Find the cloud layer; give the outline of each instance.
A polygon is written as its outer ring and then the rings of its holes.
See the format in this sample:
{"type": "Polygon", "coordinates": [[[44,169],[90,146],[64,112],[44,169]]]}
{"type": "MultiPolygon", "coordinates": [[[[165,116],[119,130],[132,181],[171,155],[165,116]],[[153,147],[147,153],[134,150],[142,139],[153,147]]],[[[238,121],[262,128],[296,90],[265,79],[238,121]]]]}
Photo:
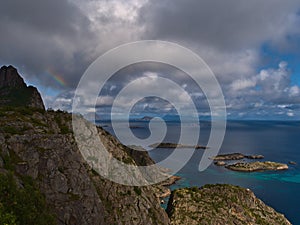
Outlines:
{"type": "MultiPolygon", "coordinates": [[[[47,0],[43,1],[33,0],[24,1],[11,0],[2,2],[0,10],[0,27],[1,31],[0,52],[0,64],[15,64],[26,79],[39,86],[48,106],[56,108],[70,109],[71,99],[78,82],[87,67],[99,56],[110,49],[127,42],[148,39],[159,39],[176,42],[191,49],[201,56],[209,65],[219,81],[224,93],[230,118],[271,118],[283,119],[288,118],[299,119],[300,91],[299,84],[291,84],[292,68],[287,57],[281,57],[293,52],[293,58],[298,57],[300,34],[297,28],[300,24],[300,2],[296,0],[283,1],[279,0],[249,1],[229,0],[225,1],[209,0],[162,0],[128,0],[86,0],[47,0]],[[267,54],[262,48],[266,45],[279,54],[275,56],[267,54]],[[55,80],[59,78],[65,82],[59,83],[55,80]]],[[[103,96],[98,103],[99,111],[105,113],[111,105],[116,94],[132,79],[150,73],[169,78],[175,81],[192,96],[201,114],[207,115],[208,111],[204,95],[186,75],[177,70],[160,65],[151,64],[133,66],[124,70],[123,75],[110,80],[102,92],[103,96]]],[[[174,112],[168,103],[149,98],[141,101],[135,108],[149,112],[174,112]]],[[[123,99],[124,104],[134,99],[123,99]]],[[[158,83],[157,89],[164,90],[158,83]]],[[[148,89],[146,84],[142,89],[148,89]]]]}

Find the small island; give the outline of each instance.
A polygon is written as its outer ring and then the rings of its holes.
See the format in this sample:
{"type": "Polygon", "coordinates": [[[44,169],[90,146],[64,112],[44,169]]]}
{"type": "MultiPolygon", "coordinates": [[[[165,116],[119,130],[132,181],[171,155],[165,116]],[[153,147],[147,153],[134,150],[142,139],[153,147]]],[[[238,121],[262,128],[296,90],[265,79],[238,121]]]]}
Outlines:
{"type": "Polygon", "coordinates": [[[246,156],[245,157],[245,158],[252,159],[262,159],[265,157],[262,155],[248,155],[246,156]]]}
{"type": "Polygon", "coordinates": [[[148,147],[155,148],[169,148],[173,149],[178,148],[190,148],[201,149],[205,150],[209,148],[208,147],[199,145],[188,145],[173,143],[156,143],[151,145],[148,147]]]}
{"type": "Polygon", "coordinates": [[[274,162],[267,161],[263,162],[255,161],[257,162],[248,162],[250,163],[242,162],[238,162],[230,165],[226,165],[225,168],[235,171],[246,172],[266,171],[269,170],[284,170],[288,169],[288,165],[286,164],[274,162]]]}
{"type": "Polygon", "coordinates": [[[219,161],[232,160],[240,160],[245,158],[245,155],[244,155],[240,153],[229,153],[231,154],[226,154],[218,155],[212,158],[211,159],[215,161],[219,161]]]}
{"type": "Polygon", "coordinates": [[[296,165],[298,164],[294,161],[289,161],[289,164],[292,165],[296,165]]]}
{"type": "Polygon", "coordinates": [[[267,171],[271,171],[286,170],[289,168],[287,164],[280,163],[267,161],[255,161],[251,162],[251,160],[255,160],[262,159],[265,157],[262,155],[245,155],[241,153],[228,153],[230,154],[226,154],[218,155],[217,156],[210,158],[214,161],[214,165],[219,166],[223,166],[228,169],[230,170],[242,172],[248,172],[267,171]],[[224,161],[239,161],[237,162],[232,163],[227,163],[224,161]],[[246,158],[249,162],[242,160],[246,158]]]}
{"type": "Polygon", "coordinates": [[[217,161],[235,160],[240,160],[245,158],[252,159],[262,159],[265,157],[262,155],[245,155],[241,153],[229,153],[231,154],[226,154],[218,155],[212,158],[212,160],[217,161]]]}

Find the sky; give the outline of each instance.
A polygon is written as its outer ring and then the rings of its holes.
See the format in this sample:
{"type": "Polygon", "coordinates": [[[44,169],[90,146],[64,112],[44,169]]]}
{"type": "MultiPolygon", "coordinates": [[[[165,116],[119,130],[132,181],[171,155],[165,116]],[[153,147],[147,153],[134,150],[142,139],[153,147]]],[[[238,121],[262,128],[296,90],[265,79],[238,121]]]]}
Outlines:
{"type": "MultiPolygon", "coordinates": [[[[214,73],[222,89],[225,99],[228,119],[259,119],[300,120],[300,0],[283,0],[228,0],[224,1],[212,0],[48,0],[5,0],[1,2],[0,15],[0,65],[14,65],[29,84],[36,85],[41,93],[47,107],[71,111],[74,93],[81,77],[92,62],[107,51],[125,43],[144,40],[160,40],[174,42],[192,50],[204,60],[214,73]]],[[[122,114],[123,109],[130,104],[134,105],[132,113],[138,115],[166,115],[176,113],[176,104],[185,101],[181,93],[166,89],[159,81],[159,76],[173,80],[189,94],[196,105],[200,117],[208,117],[210,113],[204,93],[187,74],[174,67],[157,63],[144,63],[129,66],[121,70],[110,79],[101,91],[101,96],[97,101],[96,110],[100,117],[108,116],[116,96],[129,82],[140,77],[144,77],[157,84],[158,97],[142,97],[134,95],[124,97],[118,106],[118,113],[122,114]],[[162,93],[170,96],[172,103],[159,98],[162,93]]],[[[143,81],[135,91],[139,94],[152,87],[143,81]]],[[[96,109],[90,104],[86,104],[86,113],[93,113],[96,109]]]]}

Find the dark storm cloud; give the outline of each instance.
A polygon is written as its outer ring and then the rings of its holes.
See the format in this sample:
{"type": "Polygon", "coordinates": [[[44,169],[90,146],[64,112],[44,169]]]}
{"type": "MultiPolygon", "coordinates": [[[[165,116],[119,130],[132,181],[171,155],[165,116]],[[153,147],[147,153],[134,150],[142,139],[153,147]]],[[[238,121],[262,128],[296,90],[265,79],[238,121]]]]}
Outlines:
{"type": "Polygon", "coordinates": [[[14,23],[30,27],[40,32],[44,32],[48,34],[59,33],[62,35],[68,35],[72,34],[75,35],[76,33],[77,26],[83,26],[87,25],[87,20],[82,16],[80,12],[76,6],[72,4],[67,1],[55,0],[48,1],[32,0],[21,1],[15,0],[9,0],[1,3],[1,20],[4,22],[14,23]]]}
{"type": "MultiPolygon", "coordinates": [[[[248,1],[244,0],[129,0],[73,0],[6,0],[1,2],[0,13],[0,64],[14,64],[27,79],[37,81],[41,86],[41,91],[48,107],[60,108],[69,110],[77,83],[91,62],[106,51],[123,43],[144,39],[160,39],[176,42],[190,48],[204,59],[212,69],[220,83],[227,102],[229,113],[235,116],[244,115],[250,112],[254,115],[261,111],[290,116],[299,109],[300,85],[291,86],[290,81],[291,77],[289,64],[278,68],[273,66],[284,59],[272,60],[272,67],[260,72],[263,55],[260,47],[266,43],[278,52],[289,52],[299,48],[300,32],[299,0],[252,0],[248,1]],[[46,87],[60,89],[61,93],[57,98],[45,91],[46,87]],[[66,86],[62,86],[55,81],[51,75],[62,77],[66,82],[66,86]]],[[[158,64],[145,63],[127,67],[112,77],[102,91],[104,98],[98,102],[97,108],[105,112],[112,103],[114,98],[125,85],[132,80],[145,75],[149,72],[175,81],[190,94],[201,112],[205,113],[207,103],[203,94],[197,85],[182,72],[169,66],[158,64]]],[[[151,105],[152,100],[147,99],[140,103],[141,109],[147,109],[152,112],[159,108],[168,110],[168,105],[161,104],[151,105]]],[[[159,90],[169,92],[158,83],[159,90]]],[[[139,91],[147,88],[147,84],[142,84],[139,91]]],[[[121,104],[126,105],[126,100],[121,104]]]]}
{"type": "Polygon", "coordinates": [[[300,2],[295,0],[286,1],[278,0],[250,0],[252,1],[230,0],[223,1],[215,0],[150,0],[142,9],[140,15],[140,19],[144,24],[146,21],[148,30],[145,36],[153,38],[161,38],[171,40],[192,42],[212,46],[219,49],[232,50],[241,50],[262,44],[263,41],[279,41],[281,42],[285,40],[285,35],[290,32],[295,32],[295,27],[293,27],[299,19],[296,15],[300,6],[300,2]]]}
{"type": "Polygon", "coordinates": [[[65,0],[48,0],[44,1],[36,0],[28,0],[24,1],[12,0],[1,2],[0,15],[0,27],[1,31],[0,52],[0,62],[3,63],[16,65],[23,72],[28,76],[38,76],[38,80],[44,85],[51,85],[52,80],[44,74],[49,69],[54,75],[63,76],[69,85],[74,85],[78,79],[78,74],[83,72],[87,63],[91,60],[92,50],[95,46],[90,46],[86,43],[89,41],[94,42],[94,36],[90,29],[90,22],[86,16],[73,4],[65,0]]]}

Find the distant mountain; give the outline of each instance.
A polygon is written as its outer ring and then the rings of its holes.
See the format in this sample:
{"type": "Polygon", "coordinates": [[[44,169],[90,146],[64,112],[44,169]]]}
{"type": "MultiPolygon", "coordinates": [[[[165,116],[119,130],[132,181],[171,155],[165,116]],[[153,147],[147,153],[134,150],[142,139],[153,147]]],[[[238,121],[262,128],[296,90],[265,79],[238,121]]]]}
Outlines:
{"type": "Polygon", "coordinates": [[[0,106],[9,106],[20,107],[24,106],[29,107],[41,109],[45,109],[41,96],[37,89],[34,87],[26,85],[23,79],[18,73],[17,69],[12,66],[2,66],[0,70],[0,106]]]}
{"type": "MultiPolygon", "coordinates": [[[[156,117],[161,117],[164,121],[180,121],[180,117],[177,115],[173,115],[173,114],[171,115],[158,116],[156,117]]],[[[154,115],[153,117],[151,116],[143,116],[145,117],[131,119],[131,121],[149,121],[153,119],[154,117],[155,119],[154,115]]]]}

